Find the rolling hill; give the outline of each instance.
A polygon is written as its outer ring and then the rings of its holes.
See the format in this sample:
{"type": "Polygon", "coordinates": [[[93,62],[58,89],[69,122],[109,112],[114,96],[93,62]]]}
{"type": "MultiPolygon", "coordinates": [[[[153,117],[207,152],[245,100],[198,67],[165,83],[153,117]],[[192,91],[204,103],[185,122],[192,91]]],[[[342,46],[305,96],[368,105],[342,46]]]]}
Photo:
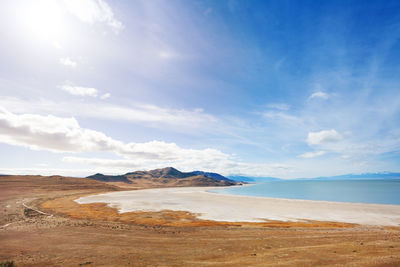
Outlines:
{"type": "Polygon", "coordinates": [[[231,180],[219,174],[198,171],[190,172],[182,172],[172,167],[168,167],[147,171],[141,171],[129,172],[123,175],[109,175],[97,174],[86,177],[89,179],[100,181],[123,187],[169,187],[174,186],[178,187],[191,186],[224,186],[239,185],[243,183],[231,180]]]}

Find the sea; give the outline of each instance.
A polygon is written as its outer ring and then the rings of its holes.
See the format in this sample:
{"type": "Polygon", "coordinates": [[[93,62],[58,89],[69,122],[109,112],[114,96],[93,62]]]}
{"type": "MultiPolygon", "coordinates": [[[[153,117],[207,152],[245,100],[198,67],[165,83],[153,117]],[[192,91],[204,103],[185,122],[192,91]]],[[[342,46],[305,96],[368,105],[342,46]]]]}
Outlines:
{"type": "Polygon", "coordinates": [[[400,179],[374,179],[340,180],[294,180],[259,181],[253,184],[242,186],[219,189],[212,190],[212,192],[226,194],[277,198],[294,199],[311,200],[360,203],[391,204],[400,205],[400,179]]]}

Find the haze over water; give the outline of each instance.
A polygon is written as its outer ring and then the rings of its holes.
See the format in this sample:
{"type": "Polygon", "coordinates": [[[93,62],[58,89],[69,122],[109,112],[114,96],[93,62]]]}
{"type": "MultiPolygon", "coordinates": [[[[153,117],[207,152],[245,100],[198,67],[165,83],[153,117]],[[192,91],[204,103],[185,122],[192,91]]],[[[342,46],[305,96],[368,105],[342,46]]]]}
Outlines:
{"type": "Polygon", "coordinates": [[[217,193],[254,196],[278,198],[329,201],[364,203],[389,204],[393,204],[400,205],[400,179],[376,179],[372,180],[341,180],[337,181],[327,180],[285,180],[260,182],[253,185],[212,190],[217,193]]]}

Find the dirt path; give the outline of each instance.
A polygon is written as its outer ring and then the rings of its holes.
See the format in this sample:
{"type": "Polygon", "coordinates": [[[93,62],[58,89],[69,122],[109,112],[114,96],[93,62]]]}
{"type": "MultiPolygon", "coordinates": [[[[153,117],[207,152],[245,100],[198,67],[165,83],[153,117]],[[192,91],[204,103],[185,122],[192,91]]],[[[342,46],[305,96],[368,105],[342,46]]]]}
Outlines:
{"type": "Polygon", "coordinates": [[[55,215],[47,213],[46,213],[42,211],[38,210],[28,206],[24,203],[22,203],[22,206],[27,209],[30,210],[34,211],[40,214],[52,217],[53,216],[55,215]]]}

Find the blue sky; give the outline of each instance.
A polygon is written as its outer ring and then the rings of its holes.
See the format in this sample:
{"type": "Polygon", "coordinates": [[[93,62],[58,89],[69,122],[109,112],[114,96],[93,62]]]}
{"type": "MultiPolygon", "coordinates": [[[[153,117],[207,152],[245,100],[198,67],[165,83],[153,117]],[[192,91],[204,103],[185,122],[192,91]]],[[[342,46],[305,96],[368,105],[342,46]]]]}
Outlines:
{"type": "Polygon", "coordinates": [[[396,1],[120,1],[91,0],[39,1],[17,0],[0,2],[0,143],[0,173],[29,173],[83,176],[98,172],[114,174],[135,170],[172,166],[185,171],[196,170],[212,171],[227,175],[272,176],[287,178],[322,176],[365,172],[400,171],[400,3],[396,1]]]}

